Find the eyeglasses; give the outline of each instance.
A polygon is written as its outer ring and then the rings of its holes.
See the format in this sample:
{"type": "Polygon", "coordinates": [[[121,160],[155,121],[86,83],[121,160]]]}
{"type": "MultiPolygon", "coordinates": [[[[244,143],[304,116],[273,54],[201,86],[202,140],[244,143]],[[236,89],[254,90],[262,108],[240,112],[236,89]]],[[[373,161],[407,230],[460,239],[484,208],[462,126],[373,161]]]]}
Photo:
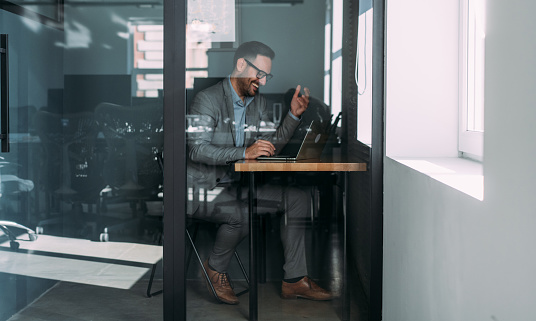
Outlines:
{"type": "Polygon", "coordinates": [[[261,70],[249,61],[248,60],[244,58],[247,64],[257,70],[257,72],[256,76],[258,79],[262,79],[265,77],[266,77],[266,81],[270,81],[268,80],[272,79],[273,75],[261,70]]]}

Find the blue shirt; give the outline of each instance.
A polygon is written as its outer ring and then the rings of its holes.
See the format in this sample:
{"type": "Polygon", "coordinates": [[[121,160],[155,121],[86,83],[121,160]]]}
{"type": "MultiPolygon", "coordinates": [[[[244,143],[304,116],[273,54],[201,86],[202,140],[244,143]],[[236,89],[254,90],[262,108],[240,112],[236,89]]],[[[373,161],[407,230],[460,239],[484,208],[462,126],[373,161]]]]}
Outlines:
{"type": "MultiPolygon", "coordinates": [[[[245,128],[246,124],[245,123],[246,107],[253,101],[254,97],[246,96],[244,101],[240,98],[234,89],[232,85],[229,76],[228,78],[229,84],[232,90],[232,96],[234,112],[234,121],[236,137],[235,138],[235,147],[243,147],[245,139],[245,128]]],[[[245,149],[244,154],[245,156],[245,149]]]]}

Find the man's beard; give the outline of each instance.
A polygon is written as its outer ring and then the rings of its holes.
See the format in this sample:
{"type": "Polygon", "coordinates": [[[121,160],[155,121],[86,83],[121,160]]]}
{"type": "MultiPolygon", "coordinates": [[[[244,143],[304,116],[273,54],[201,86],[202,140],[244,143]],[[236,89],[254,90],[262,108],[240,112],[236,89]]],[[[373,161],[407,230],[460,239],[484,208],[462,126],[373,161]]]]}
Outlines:
{"type": "Polygon", "coordinates": [[[240,90],[241,90],[243,95],[247,97],[251,97],[255,96],[258,90],[257,88],[257,91],[251,88],[253,85],[251,84],[256,82],[255,81],[251,81],[250,78],[238,78],[238,82],[240,90]]]}

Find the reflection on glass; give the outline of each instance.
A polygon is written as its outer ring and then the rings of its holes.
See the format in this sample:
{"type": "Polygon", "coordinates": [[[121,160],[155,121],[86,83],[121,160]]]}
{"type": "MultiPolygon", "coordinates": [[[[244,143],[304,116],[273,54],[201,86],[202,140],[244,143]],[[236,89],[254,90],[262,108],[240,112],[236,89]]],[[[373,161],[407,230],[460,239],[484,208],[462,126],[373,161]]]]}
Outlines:
{"type": "MultiPolygon", "coordinates": [[[[143,298],[162,289],[163,146],[162,61],[162,6],[139,7],[134,3],[84,3],[76,1],[64,10],[65,32],[5,11],[0,11],[0,33],[10,35],[10,97],[11,152],[0,154],[0,215],[0,237],[0,320],[17,319],[41,319],[48,316],[53,319],[124,319],[126,315],[142,315],[148,320],[161,320],[163,316],[162,295],[156,295],[151,300],[143,298]],[[135,53],[133,45],[142,32],[144,42],[135,53]],[[137,87],[138,74],[144,78],[137,87]]],[[[48,7],[49,1],[25,2],[19,4],[48,7]]]]}
{"type": "Polygon", "coordinates": [[[17,5],[30,10],[35,13],[42,15],[55,21],[60,21],[61,17],[60,18],[60,13],[62,9],[63,3],[65,1],[55,0],[12,0],[8,2],[10,2],[17,5]]]}
{"type": "Polygon", "coordinates": [[[131,25],[130,29],[132,30],[133,38],[133,61],[134,73],[136,77],[136,97],[159,97],[159,91],[163,91],[163,25],[159,24],[140,24],[136,25],[131,25]]]}

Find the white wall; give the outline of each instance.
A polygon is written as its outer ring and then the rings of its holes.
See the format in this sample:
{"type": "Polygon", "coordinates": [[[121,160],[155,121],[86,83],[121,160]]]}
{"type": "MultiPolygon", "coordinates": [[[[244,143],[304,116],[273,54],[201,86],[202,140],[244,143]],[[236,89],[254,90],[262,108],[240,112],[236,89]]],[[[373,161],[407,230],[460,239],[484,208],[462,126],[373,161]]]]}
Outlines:
{"type": "MultiPolygon", "coordinates": [[[[536,10],[536,3],[528,0],[488,0],[486,48],[486,94],[484,163],[485,189],[484,201],[478,201],[388,158],[385,159],[383,320],[536,320],[536,259],[534,253],[536,238],[536,172],[533,167],[536,156],[536,130],[534,126],[536,119],[536,23],[533,14],[536,10]]],[[[387,109],[395,102],[390,98],[387,109]]],[[[387,132],[388,140],[394,134],[387,132]]],[[[393,119],[388,118],[387,127],[393,119]]]]}
{"type": "Polygon", "coordinates": [[[386,152],[388,156],[407,157],[457,157],[458,55],[458,1],[426,0],[387,1],[386,51],[386,117],[388,122],[386,152]]]}

